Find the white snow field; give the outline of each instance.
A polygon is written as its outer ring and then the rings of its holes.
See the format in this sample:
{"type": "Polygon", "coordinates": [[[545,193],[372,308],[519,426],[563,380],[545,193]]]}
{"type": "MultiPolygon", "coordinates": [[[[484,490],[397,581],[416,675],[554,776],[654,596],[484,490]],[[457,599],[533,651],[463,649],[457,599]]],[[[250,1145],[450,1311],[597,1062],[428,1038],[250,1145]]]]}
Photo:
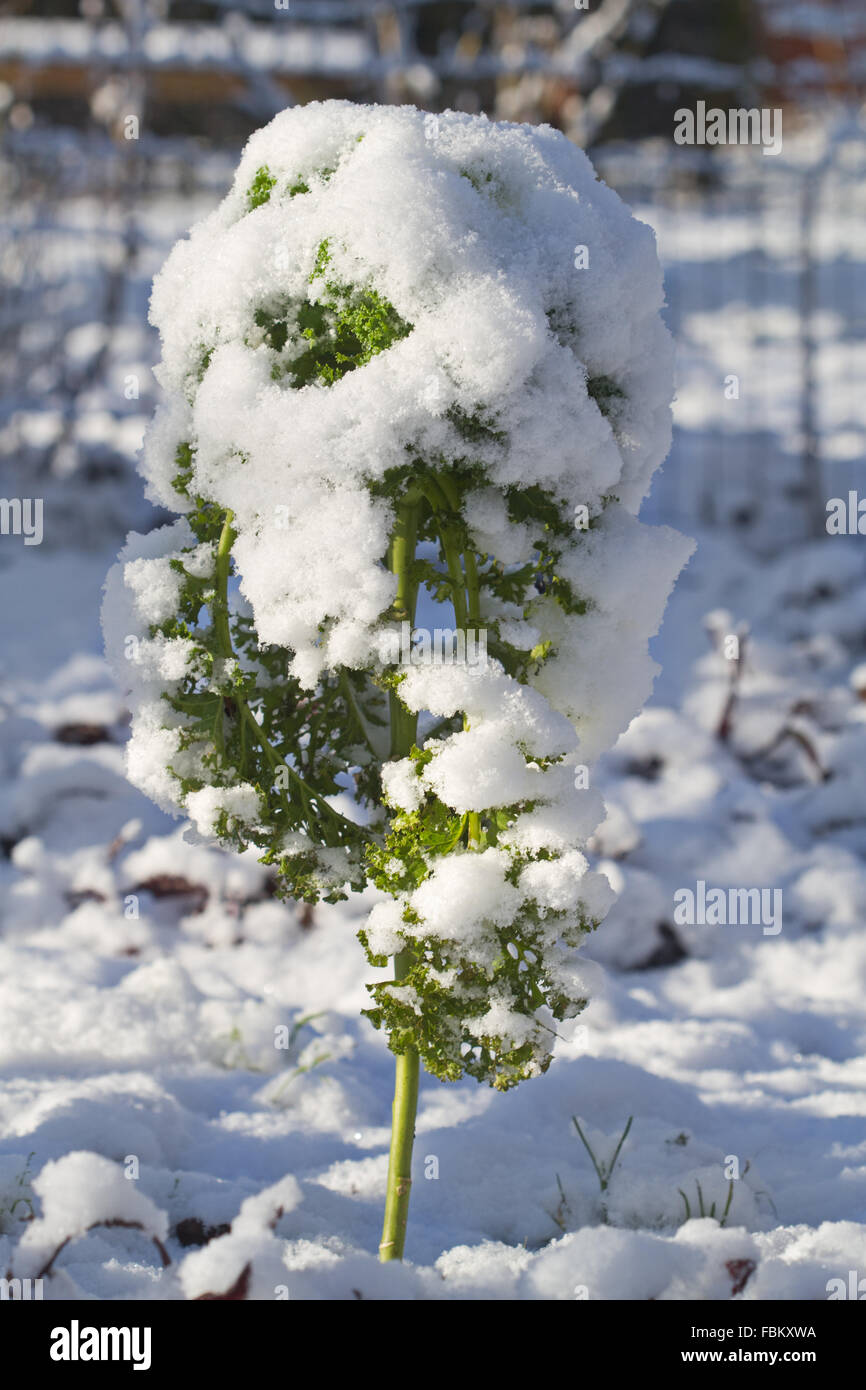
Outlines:
{"type": "MultiPolygon", "coordinates": [[[[305,910],[278,902],[257,859],[183,841],[183,822],[172,821],[125,780],[126,695],[104,664],[98,620],[102,582],[122,537],[79,548],[72,527],[48,529],[42,548],[3,536],[0,692],[0,880],[0,1273],[43,1278],[45,1299],[190,1299],[227,1292],[253,1299],[827,1299],[829,1280],[866,1275],[866,793],[860,768],[866,755],[865,561],[859,538],[827,537],[769,553],[665,510],[688,471],[689,434],[715,410],[706,382],[724,366],[721,340],[739,329],[721,291],[681,351],[675,452],[645,511],[695,534],[699,546],[672,598],[654,655],[663,668],[653,699],[598,767],[608,815],[589,847],[619,898],[581,953],[592,1002],[556,1043],[550,1070],[509,1092],[422,1077],[406,1264],[381,1266],[376,1258],[385,1188],[394,1059],[360,1012],[375,978],[354,933],[378,894],[305,910]],[[715,888],[781,891],[780,910],[748,925],[688,925],[675,919],[677,894],[715,888]],[[725,635],[741,632],[744,666],[722,737],[733,667],[722,651],[725,635]],[[632,1120],[604,1192],[573,1116],[604,1171],[632,1120]]],[[[667,275],[688,279],[703,246],[712,265],[726,261],[725,234],[690,210],[682,262],[667,255],[663,218],[656,221],[667,275]]],[[[175,203],[150,213],[153,270],[184,223],[175,203]]],[[[833,437],[864,426],[851,393],[832,419],[833,437]]],[[[862,246],[844,252],[851,283],[862,281],[862,246]]],[[[796,400],[797,380],[781,373],[777,406],[796,400]]],[[[798,330],[779,315],[772,331],[786,343],[798,330]]],[[[839,340],[818,343],[825,366],[839,340]]],[[[730,258],[744,254],[732,225],[730,258]]]]}

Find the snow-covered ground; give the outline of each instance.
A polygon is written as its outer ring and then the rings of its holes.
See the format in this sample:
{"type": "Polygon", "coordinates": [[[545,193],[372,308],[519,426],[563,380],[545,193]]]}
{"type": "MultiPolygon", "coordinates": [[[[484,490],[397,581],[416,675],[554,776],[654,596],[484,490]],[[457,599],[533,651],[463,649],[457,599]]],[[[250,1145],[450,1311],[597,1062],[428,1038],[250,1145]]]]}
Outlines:
{"type": "MultiPolygon", "coordinates": [[[[866,792],[861,771],[866,753],[866,557],[859,536],[774,546],[751,530],[746,544],[691,517],[697,435],[702,469],[712,469],[712,439],[753,449],[759,425],[792,457],[798,404],[796,278],[769,276],[761,371],[777,415],[725,424],[722,383],[742,342],[744,308],[724,285],[750,251],[736,216],[724,228],[694,205],[666,232],[663,213],[640,209],[658,227],[681,352],[677,443],[647,513],[689,528],[700,544],[674,595],[655,653],[663,668],[654,699],[600,768],[609,814],[593,849],[621,897],[585,951],[594,997],[544,1076],[507,1093],[422,1078],[406,1265],[382,1267],[376,1260],[387,1166],[393,1058],[362,1017],[372,972],[354,933],[369,903],[359,898],[305,912],[277,902],[258,863],[194,845],[123,778],[124,702],[102,663],[98,616],[101,583],[118,547],[115,520],[85,549],[66,525],[37,547],[3,536],[0,695],[0,1020],[0,1272],[45,1277],[45,1298],[178,1299],[230,1291],[249,1298],[826,1299],[828,1280],[866,1274],[866,792]],[[678,892],[766,888],[779,911],[754,925],[684,925],[675,919],[678,892]],[[632,1122],[604,1192],[574,1117],[604,1174],[630,1118],[632,1122]],[[702,266],[710,304],[688,293],[702,266]],[[740,637],[741,668],[724,653],[730,635],[740,637]]],[[[866,422],[846,376],[862,346],[831,304],[817,360],[837,388],[822,428],[834,458],[866,422]]],[[[862,285],[863,255],[839,227],[821,265],[862,285]]],[[[152,271],[179,230],[177,205],[161,224],[151,211],[145,260],[152,271]]]]}

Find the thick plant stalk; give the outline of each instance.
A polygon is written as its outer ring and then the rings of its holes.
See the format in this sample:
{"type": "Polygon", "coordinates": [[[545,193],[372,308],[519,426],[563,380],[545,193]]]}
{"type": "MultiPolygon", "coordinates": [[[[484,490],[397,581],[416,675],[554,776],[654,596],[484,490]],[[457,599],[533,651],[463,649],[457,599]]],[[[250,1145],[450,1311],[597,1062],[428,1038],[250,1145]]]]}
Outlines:
{"type": "MultiPolygon", "coordinates": [[[[402,1260],[403,1256],[411,1190],[411,1168],[418,1095],[420,1063],[418,1052],[413,1048],[409,1048],[396,1059],[395,1089],[392,1110],[392,1127],[386,1202],[382,1239],[379,1248],[380,1261],[402,1260]]],[[[410,963],[398,957],[395,963],[395,976],[398,980],[410,963]]]]}
{"type": "MultiPolygon", "coordinates": [[[[392,1126],[383,1231],[379,1251],[380,1261],[402,1260],[404,1247],[411,1188],[411,1167],[417,1107],[420,1064],[418,1052],[410,1047],[396,1057],[395,1086],[392,1110],[392,1126]]],[[[411,565],[414,560],[421,495],[411,490],[397,508],[397,517],[389,555],[390,568],[398,576],[398,587],[393,607],[396,619],[413,623],[417,596],[417,583],[412,580],[411,565]]],[[[391,726],[391,758],[401,758],[408,754],[417,736],[417,716],[408,713],[392,690],[390,700],[391,726]]],[[[395,982],[405,977],[412,964],[412,952],[406,951],[395,957],[395,982]]]]}

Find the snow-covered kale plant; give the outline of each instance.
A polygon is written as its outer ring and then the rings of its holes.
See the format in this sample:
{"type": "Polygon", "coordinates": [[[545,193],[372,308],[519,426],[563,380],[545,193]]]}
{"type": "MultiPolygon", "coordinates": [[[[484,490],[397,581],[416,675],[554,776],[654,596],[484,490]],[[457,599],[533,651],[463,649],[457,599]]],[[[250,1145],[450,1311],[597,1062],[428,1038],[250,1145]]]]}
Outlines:
{"type": "Polygon", "coordinates": [[[153,289],[152,320],[162,332],[164,404],[149,429],[142,458],[149,498],[181,516],[147,535],[132,535],[108,579],[104,618],[108,650],[131,695],[130,779],[168,811],[188,816],[199,834],[240,850],[255,847],[286,895],[315,902],[373,885],[380,891],[360,935],[372,966],[394,968],[370,988],[369,1017],[396,1055],[397,1077],[382,1259],[402,1256],[420,1063],[442,1081],[469,1075],[503,1090],[547,1070],[559,1022],[575,1017],[587,1000],[574,950],[607,911],[611,890],[581,852],[603,812],[589,769],[645,702],[656,670],[646,648],[690,545],[673,531],[639,523],[636,511],[669,444],[673,349],[659,314],[664,295],[653,235],[596,176],[585,155],[556,130],[333,101],[285,111],[249,141],[226,200],[174,248],[153,289]]]}

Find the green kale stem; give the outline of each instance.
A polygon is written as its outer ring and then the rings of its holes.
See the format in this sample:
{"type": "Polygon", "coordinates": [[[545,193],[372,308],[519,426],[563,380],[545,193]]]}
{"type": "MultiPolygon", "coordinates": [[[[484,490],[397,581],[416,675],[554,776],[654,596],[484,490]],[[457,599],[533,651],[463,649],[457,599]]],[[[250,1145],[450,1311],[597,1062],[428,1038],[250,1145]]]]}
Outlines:
{"type": "MultiPolygon", "coordinates": [[[[387,1262],[403,1258],[411,1188],[411,1169],[418,1096],[420,1060],[418,1051],[410,1046],[395,1059],[395,1085],[392,1109],[392,1125],[383,1231],[379,1249],[380,1261],[387,1262]]],[[[417,599],[418,583],[412,576],[422,495],[417,489],[410,489],[397,506],[395,526],[389,550],[389,568],[397,577],[397,590],[393,606],[395,619],[413,624],[417,599]]],[[[390,694],[391,734],[391,758],[407,757],[417,739],[417,715],[406,709],[393,689],[390,694]]],[[[395,956],[395,984],[405,979],[415,961],[412,952],[407,950],[395,956]]]]}
{"type": "MultiPolygon", "coordinates": [[[[416,1048],[409,1047],[396,1057],[391,1139],[383,1230],[379,1250],[380,1262],[403,1259],[412,1180],[411,1171],[419,1086],[420,1058],[416,1048]]],[[[407,952],[395,957],[395,979],[404,978],[412,962],[411,953],[407,952]]]]}
{"type": "MultiPolygon", "coordinates": [[[[469,548],[462,554],[456,529],[448,520],[448,514],[457,514],[461,503],[452,481],[439,474],[436,479],[426,477],[408,491],[398,505],[388,558],[389,568],[397,577],[397,590],[392,610],[395,620],[414,622],[419,583],[412,576],[421,506],[426,499],[437,519],[439,537],[451,581],[456,624],[464,633],[469,625],[480,623],[480,588],[476,558],[469,548]]],[[[411,1168],[418,1097],[420,1062],[418,1051],[409,1045],[396,1059],[391,1140],[383,1233],[379,1248],[381,1262],[403,1259],[412,1181],[411,1168]]],[[[407,710],[394,689],[390,693],[392,759],[407,757],[417,739],[417,715],[407,710]]],[[[462,818],[458,843],[465,827],[469,847],[480,848],[483,842],[480,812],[469,812],[462,818]]],[[[416,958],[408,948],[395,956],[395,985],[406,979],[416,958]]]]}

